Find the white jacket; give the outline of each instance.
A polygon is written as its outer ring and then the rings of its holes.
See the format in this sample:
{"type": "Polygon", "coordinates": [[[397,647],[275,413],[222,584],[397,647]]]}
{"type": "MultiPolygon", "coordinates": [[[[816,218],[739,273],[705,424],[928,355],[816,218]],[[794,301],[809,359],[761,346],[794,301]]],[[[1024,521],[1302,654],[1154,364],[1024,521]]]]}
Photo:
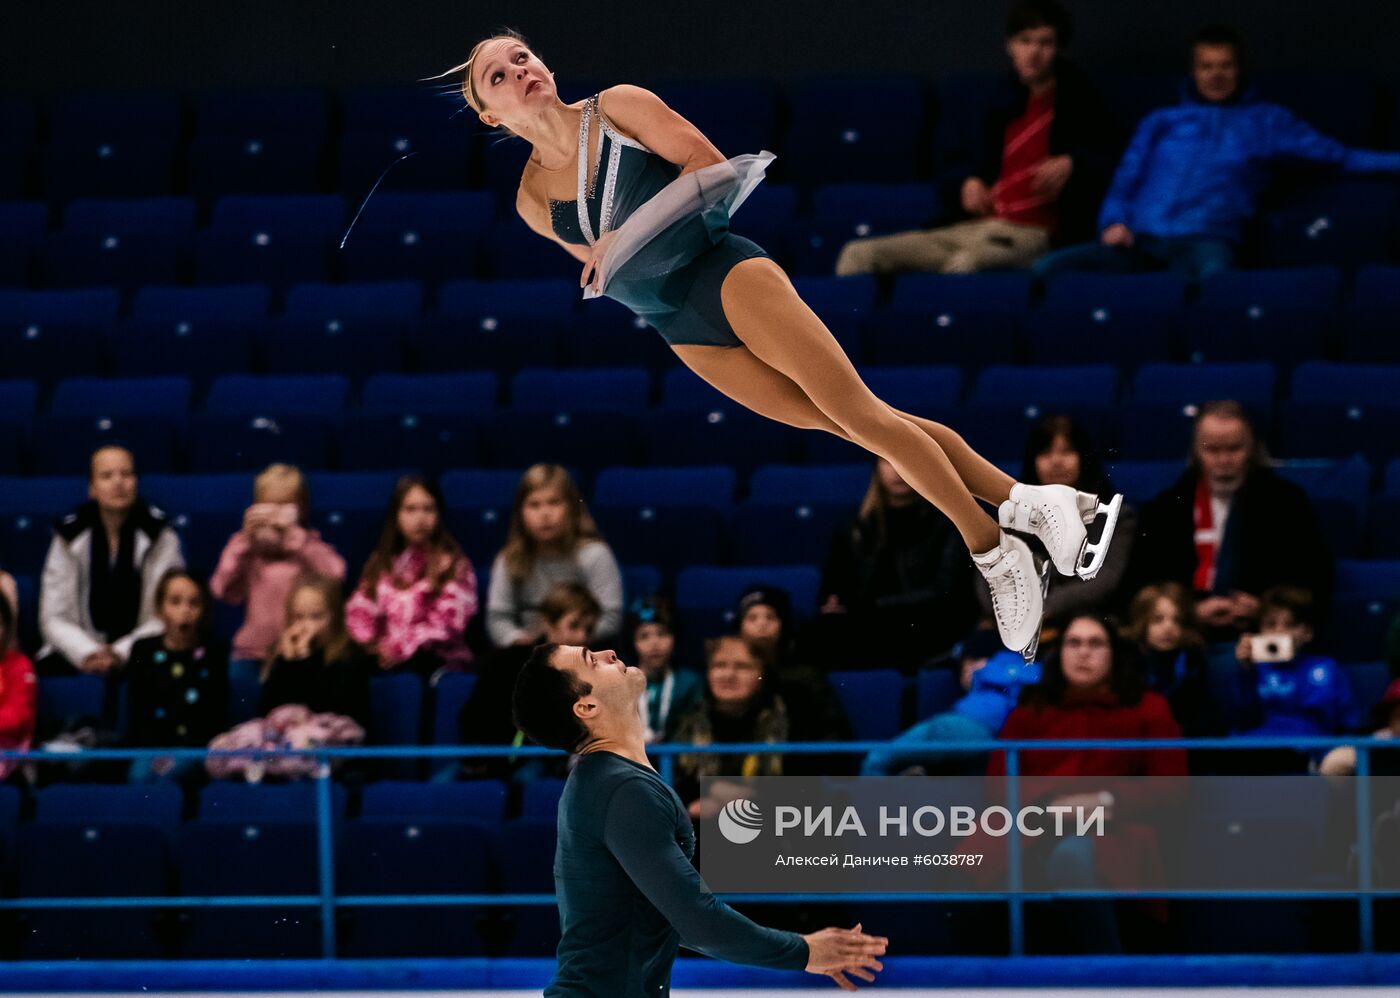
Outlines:
{"type": "MultiPolygon", "coordinates": [[[[39,605],[40,626],[45,645],[39,655],[57,652],[80,670],[85,659],[108,642],[94,628],[90,614],[92,530],[101,528],[93,503],[87,503],[63,519],[56,527],[43,569],[39,605]]],[[[179,539],[160,510],[139,500],[130,515],[137,517],[133,564],[141,577],[142,592],[137,629],[109,643],[121,658],[128,658],[133,644],[141,638],[162,633],[163,625],[156,614],[156,588],[166,570],[184,566],[179,539]]]]}

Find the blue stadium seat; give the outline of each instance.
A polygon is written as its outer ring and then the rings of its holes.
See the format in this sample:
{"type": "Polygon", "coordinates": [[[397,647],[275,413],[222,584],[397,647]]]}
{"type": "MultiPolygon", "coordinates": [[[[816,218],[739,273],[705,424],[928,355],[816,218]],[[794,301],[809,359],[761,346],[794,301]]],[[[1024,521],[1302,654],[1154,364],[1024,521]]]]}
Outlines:
{"type": "Polygon", "coordinates": [[[1400,561],[1372,561],[1342,560],[1337,562],[1336,596],[1343,597],[1391,598],[1400,596],[1400,561]]]}
{"type": "Polygon", "coordinates": [[[188,379],[180,377],[125,378],[71,378],[61,381],[56,387],[49,411],[56,416],[153,416],[175,419],[184,417],[189,409],[192,387],[188,379]]]}
{"type": "Polygon", "coordinates": [[[1340,460],[1291,460],[1280,463],[1276,469],[1280,475],[1303,488],[1312,499],[1342,499],[1360,505],[1368,496],[1373,473],[1370,464],[1363,458],[1353,457],[1340,460]]]}
{"type": "Polygon", "coordinates": [[[510,389],[511,408],[519,412],[623,412],[638,413],[647,406],[650,395],[650,379],[646,370],[638,368],[603,369],[575,371],[528,368],[513,376],[510,389]]]}
{"type": "Polygon", "coordinates": [[[875,669],[858,671],[837,671],[829,674],[829,681],[840,699],[851,724],[854,737],[858,740],[879,740],[893,738],[899,733],[901,725],[901,702],[903,690],[903,676],[895,669],[875,669]]]}
{"type": "Polygon", "coordinates": [[[348,130],[337,143],[335,181],[338,189],[356,197],[367,196],[378,179],[384,177],[378,196],[397,191],[440,191],[462,189],[471,178],[473,142],[467,129],[459,123],[448,120],[459,105],[446,107],[441,122],[420,126],[401,122],[386,130],[348,130]]]}
{"type": "Polygon", "coordinates": [[[667,372],[662,381],[661,410],[673,412],[707,412],[721,410],[737,410],[743,408],[705,382],[697,375],[684,366],[679,366],[667,372]]]}
{"type": "Polygon", "coordinates": [[[29,96],[10,95],[0,99],[0,132],[12,153],[0,167],[0,198],[16,199],[30,195],[36,145],[36,116],[34,103],[29,96]]]}
{"type": "MultiPolygon", "coordinates": [[[[731,220],[731,230],[752,240],[773,254],[779,254],[782,243],[797,217],[798,191],[793,185],[771,184],[766,181],[754,190],[731,220]]],[[[733,119],[741,116],[727,115],[733,119]]]]}
{"type": "Polygon", "coordinates": [[[537,777],[524,784],[520,817],[524,819],[553,819],[557,814],[559,802],[564,790],[565,780],[560,778],[546,777],[537,777]]]}
{"type": "Polygon", "coordinates": [[[242,88],[204,93],[195,99],[195,130],[197,135],[326,134],[330,109],[327,93],[319,89],[281,87],[277,88],[242,88]]]}
{"type": "Polygon", "coordinates": [[[312,472],[307,476],[308,486],[313,499],[313,507],[382,513],[388,505],[399,476],[396,471],[362,472],[312,472]]]}
{"type": "Polygon", "coordinates": [[[793,462],[797,456],[798,434],[789,427],[742,409],[663,411],[647,413],[640,426],[645,442],[646,462],[650,464],[707,465],[727,463],[743,475],[761,464],[793,462]]]}
{"type": "Polygon", "coordinates": [[[858,506],[869,487],[873,473],[873,460],[857,464],[792,466],[773,465],[757,469],[749,483],[749,501],[778,505],[815,504],[844,504],[853,509],[858,506]]]}
{"type": "Polygon", "coordinates": [[[241,196],[220,197],[214,204],[210,228],[198,235],[196,249],[196,275],[199,282],[226,283],[261,281],[283,289],[297,282],[323,282],[328,276],[328,253],[340,242],[347,223],[345,200],[336,195],[241,196]]]}
{"type": "Polygon", "coordinates": [[[212,208],[209,231],[229,234],[281,236],[298,234],[338,244],[348,222],[346,202],[341,196],[332,194],[299,195],[286,194],[282,195],[231,195],[218,198],[212,208]]]}
{"type": "Polygon", "coordinates": [[[487,191],[437,193],[382,193],[370,198],[345,244],[342,260],[346,278],[358,281],[411,277],[422,280],[437,280],[474,275],[478,269],[477,248],[492,224],[496,198],[487,191]]]}
{"type": "Polygon", "coordinates": [[[1000,364],[986,369],[977,377],[971,397],[974,402],[995,406],[1011,407],[1033,404],[1045,407],[1067,407],[1100,408],[1114,405],[1118,399],[1119,377],[1117,370],[1110,365],[1098,364],[1046,368],[1016,367],[1000,364]]]}
{"type": "MultiPolygon", "coordinates": [[[[1400,559],[1400,496],[1384,495],[1370,498],[1367,503],[1367,550],[1371,557],[1383,559],[1400,559]]],[[[1354,546],[1347,556],[1356,557],[1359,553],[1354,546]]]]}
{"type": "Polygon", "coordinates": [[[38,386],[32,380],[18,379],[0,380],[0,420],[26,428],[31,424],[38,405],[38,386]]]}
{"type": "MultiPolygon", "coordinates": [[[[48,227],[48,207],[40,202],[0,202],[0,231],[5,231],[8,237],[0,248],[0,286],[22,287],[28,285],[33,277],[33,259],[45,243],[48,227]]],[[[0,185],[3,181],[4,168],[0,168],[0,185]]]]}
{"type": "Polygon", "coordinates": [[[871,231],[855,235],[868,235],[878,231],[898,231],[914,228],[924,228],[940,211],[935,192],[929,183],[882,184],[878,183],[838,183],[817,188],[813,193],[811,217],[818,222],[844,222],[867,226],[871,231]]]}
{"type": "MultiPolygon", "coordinates": [[[[410,746],[419,744],[424,710],[424,683],[415,672],[401,671],[393,674],[376,676],[371,681],[371,728],[368,734],[371,742],[386,746],[410,746]]],[[[403,780],[417,777],[421,760],[412,758],[379,760],[379,766],[403,780]]]]}
{"type": "Polygon", "coordinates": [[[272,374],[340,373],[355,379],[362,379],[382,370],[399,370],[403,365],[403,322],[381,319],[298,318],[285,316],[268,322],[261,330],[262,354],[267,371],[272,374]]]}
{"type": "Polygon", "coordinates": [[[490,316],[473,319],[436,314],[429,316],[406,331],[406,344],[410,366],[420,371],[490,370],[504,377],[532,365],[563,365],[562,343],[567,329],[564,319],[526,315],[490,316]]]}
{"type": "Polygon", "coordinates": [[[657,567],[649,564],[623,564],[620,566],[623,580],[624,598],[628,601],[661,593],[663,588],[661,572],[657,567]]]}
{"type": "MultiPolygon", "coordinates": [[[[507,787],[502,781],[485,779],[458,782],[376,781],[364,789],[361,813],[362,819],[466,822],[497,824],[505,819],[507,787]]],[[[476,678],[459,673],[450,675],[455,678],[476,678]]]]}
{"type": "Polygon", "coordinates": [[[266,415],[316,415],[324,417],[338,416],[343,412],[349,391],[348,381],[340,375],[270,376],[230,375],[218,378],[212,385],[206,403],[206,411],[213,414],[253,416],[266,415]]]}
{"type": "MultiPolygon", "coordinates": [[[[316,830],[309,820],[270,815],[268,821],[193,821],[184,826],[178,851],[179,891],[186,896],[236,895],[284,896],[316,894],[319,889],[316,830]]],[[[319,913],[315,908],[255,907],[192,910],[182,952],[186,958],[312,958],[321,953],[319,913]]],[[[265,792],[271,789],[312,790],[309,784],[285,788],[255,787],[237,788],[265,792]]]]}
{"type": "Polygon", "coordinates": [[[33,466],[36,473],[42,475],[74,475],[87,473],[91,454],[101,446],[123,446],[135,454],[141,472],[168,472],[176,469],[179,433],[184,418],[137,414],[123,415],[45,416],[36,421],[32,434],[33,466]]]}
{"type": "Polygon", "coordinates": [[[744,590],[754,585],[775,586],[788,592],[792,600],[792,608],[798,617],[804,617],[815,609],[820,572],[810,565],[744,565],[740,567],[722,568],[711,565],[693,565],[676,575],[676,604],[687,640],[698,640],[735,629],[734,608],[744,590]]]}
{"type": "Polygon", "coordinates": [[[1319,636],[1319,645],[1322,650],[1343,661],[1363,660],[1373,657],[1385,646],[1389,628],[1400,609],[1400,597],[1383,593],[1369,594],[1339,594],[1334,600],[1325,625],[1319,636]]]}
{"type": "Polygon", "coordinates": [[[84,500],[87,490],[86,475],[58,477],[16,477],[0,479],[0,513],[19,514],[31,514],[56,517],[67,512],[84,500]]]}
{"type": "MultiPolygon", "coordinates": [[[[57,512],[51,515],[6,510],[0,512],[0,565],[9,566],[10,570],[36,574],[40,572],[52,540],[52,521],[57,518],[57,512]]],[[[69,505],[75,505],[76,501],[70,498],[69,505]]],[[[29,649],[37,652],[38,646],[29,649]]]]}
{"type": "Polygon", "coordinates": [[[848,277],[814,276],[798,276],[793,279],[794,287],[800,297],[826,325],[849,355],[856,358],[860,347],[860,339],[874,315],[877,291],[874,278],[866,275],[848,277]]]}
{"type": "Polygon", "coordinates": [[[203,474],[239,471],[254,472],[274,462],[290,463],[305,469],[321,469],[331,466],[332,440],[331,428],[325,418],[296,412],[276,415],[242,415],[206,412],[191,416],[187,424],[185,447],[187,465],[192,472],[203,474]]]}
{"type": "MultiPolygon", "coordinates": [[[[445,673],[433,688],[434,723],[431,742],[436,745],[450,745],[459,743],[458,715],[470,697],[477,681],[476,675],[471,673],[445,673]]],[[[453,760],[436,760],[434,765],[455,768],[457,762],[453,760]]]]}
{"type": "Polygon", "coordinates": [[[729,156],[776,148],[776,128],[779,95],[774,81],[765,79],[698,79],[658,83],[656,91],[670,107],[697,127],[724,155],[729,156]],[[743,114],[733,114],[733,108],[744,108],[743,114]]]}
{"type": "Polygon", "coordinates": [[[252,501],[252,482],[245,474],[196,474],[184,475],[154,474],[141,476],[141,490],[170,514],[197,512],[236,513],[241,514],[252,501]]]}
{"type": "Polygon", "coordinates": [[[1299,365],[1292,380],[1291,399],[1298,402],[1323,403],[1340,403],[1352,405],[1393,405],[1400,389],[1400,365],[1339,364],[1322,362],[1314,362],[1299,365]]]}
{"type": "Polygon", "coordinates": [[[1218,399],[1233,399],[1248,406],[1265,407],[1271,404],[1275,395],[1277,375],[1274,366],[1266,360],[1240,363],[1202,364],[1148,364],[1138,370],[1132,381],[1131,397],[1134,402],[1171,405],[1197,404],[1218,399]]]}
{"type": "Polygon", "coordinates": [[[1354,279],[1352,298],[1345,312],[1344,357],[1350,361],[1400,363],[1400,343],[1394,335],[1394,316],[1400,308],[1400,266],[1369,266],[1359,271],[1354,279]]]}
{"type": "Polygon", "coordinates": [[[1323,357],[1337,321],[1340,293],[1340,275],[1335,269],[1320,267],[1281,270],[1227,271],[1202,282],[1198,301],[1185,313],[1186,348],[1191,361],[1247,360],[1263,356],[1283,365],[1323,357]]]}
{"type": "Polygon", "coordinates": [[[114,116],[108,119],[94,109],[80,124],[77,116],[55,117],[51,122],[51,133],[41,159],[41,187],[47,200],[60,200],[83,196],[128,197],[163,195],[174,191],[179,144],[178,133],[178,105],[172,98],[159,119],[134,123],[114,105],[104,111],[114,116]]]}
{"type": "Polygon", "coordinates": [[[137,320],[173,323],[210,321],[232,323],[256,322],[268,317],[271,295],[267,286],[252,284],[209,287],[172,287],[150,286],[142,288],[133,298],[132,317],[137,320]]]}
{"type": "Polygon", "coordinates": [[[642,451],[638,425],[640,418],[630,412],[507,412],[499,413],[484,424],[481,439],[486,462],[496,467],[521,467],[540,462],[566,463],[584,476],[590,476],[603,467],[616,464],[634,464],[640,461],[642,451]]]}
{"type": "Polygon", "coordinates": [[[520,280],[459,280],[447,282],[439,289],[438,310],[441,315],[480,322],[484,330],[493,321],[498,323],[505,318],[526,316],[567,321],[574,313],[579,297],[577,282],[557,279],[524,279],[520,280]]]}
{"type": "Polygon", "coordinates": [[[181,788],[173,783],[137,785],[71,784],[58,783],[45,787],[36,792],[34,822],[43,825],[118,825],[144,827],[160,831],[172,842],[180,824],[183,799],[181,788]]]}
{"type": "Polygon", "coordinates": [[[1394,452],[1390,444],[1400,426],[1400,411],[1396,391],[1400,386],[1400,365],[1338,364],[1316,362],[1299,365],[1293,378],[1291,399],[1284,404],[1282,416],[1282,439],[1288,452],[1304,455],[1341,456],[1359,452],[1379,460],[1389,459],[1394,452]]]}
{"type": "Polygon", "coordinates": [[[513,504],[516,491],[520,481],[520,472],[501,470],[452,470],[443,475],[440,484],[449,509],[504,509],[508,512],[513,504]]]}
{"type": "Polygon", "coordinates": [[[475,416],[459,413],[394,414],[384,413],[353,413],[341,422],[337,439],[338,466],[348,470],[399,468],[416,469],[428,474],[437,475],[447,468],[480,463],[483,459],[480,437],[480,420],[475,416]]]}
{"type": "Polygon", "coordinates": [[[924,720],[949,710],[956,701],[963,695],[958,670],[954,668],[925,668],[918,671],[916,679],[916,720],[924,720]]]}
{"type": "Polygon", "coordinates": [[[319,503],[310,516],[311,525],[320,533],[322,539],[343,556],[349,566],[363,565],[376,547],[383,528],[384,513],[380,510],[340,508],[319,503]]]}
{"type": "MultiPolygon", "coordinates": [[[[360,820],[345,827],[338,853],[337,889],[351,895],[454,894],[478,894],[490,891],[492,829],[469,821],[415,820],[397,817],[360,820]]],[[[486,944],[481,928],[486,916],[482,908],[413,905],[409,906],[354,908],[344,920],[344,956],[355,958],[418,957],[455,957],[486,954],[486,944]]]]}
{"type": "MultiPolygon", "coordinates": [[[[546,817],[516,819],[505,824],[498,833],[496,854],[500,891],[512,893],[552,893],[554,889],[552,870],[557,841],[556,817],[552,811],[546,817]]],[[[558,909],[555,904],[540,906],[517,906],[507,910],[509,936],[505,948],[506,956],[548,956],[555,953],[560,937],[558,909]]]]}
{"type": "Polygon", "coordinates": [[[1381,95],[1374,79],[1367,74],[1354,70],[1329,67],[1325,69],[1262,70],[1257,79],[1260,98],[1280,103],[1317,129],[1349,145],[1368,147],[1376,145],[1381,95]]]}
{"type": "Polygon", "coordinates": [[[21,799],[19,788],[12,786],[0,787],[0,870],[8,878],[12,872],[14,847],[17,830],[21,799]]]}
{"type": "Polygon", "coordinates": [[[647,561],[669,574],[689,565],[713,560],[721,547],[724,530],[724,516],[720,510],[712,506],[671,502],[663,505],[597,505],[593,511],[596,522],[617,558],[622,561],[647,561]]]}
{"type": "Polygon", "coordinates": [[[179,375],[189,378],[197,388],[203,389],[218,375],[251,371],[254,363],[254,333],[257,323],[236,322],[228,323],[215,319],[194,321],[130,321],[117,324],[109,336],[109,348],[114,373],[123,377],[144,377],[166,375],[179,375]]]}
{"type": "Polygon", "coordinates": [[[786,176],[803,184],[819,182],[900,182],[913,180],[919,165],[919,142],[925,114],[923,82],[915,79],[873,78],[857,81],[846,78],[801,83],[789,92],[793,117],[784,141],[786,176]]]}
{"type": "Polygon", "coordinates": [[[1307,267],[1323,265],[1340,265],[1351,269],[1392,259],[1400,216],[1400,196],[1384,178],[1350,177],[1316,184],[1310,176],[1284,204],[1263,213],[1257,243],[1260,249],[1259,263],[1266,267],[1307,267]]]}
{"type": "MultiPolygon", "coordinates": [[[[114,824],[98,821],[91,824],[29,824],[20,828],[18,843],[18,888],[21,897],[145,897],[166,895],[169,888],[170,851],[165,836],[155,829],[122,823],[114,824]]],[[[21,940],[21,957],[32,960],[113,959],[155,959],[162,956],[154,909],[132,908],[117,910],[40,910],[29,913],[21,940]]]]}
{"type": "MultiPolygon", "coordinates": [[[[666,343],[645,320],[635,315],[622,304],[611,299],[601,298],[590,300],[568,320],[559,343],[559,366],[582,368],[611,367],[645,367],[650,373],[661,374],[680,365],[678,358],[666,343]]],[[[532,362],[539,365],[542,357],[532,362]]]]}
{"type": "Polygon", "coordinates": [[[948,421],[949,414],[956,410],[963,392],[963,374],[957,367],[946,365],[912,367],[867,367],[860,370],[861,377],[874,394],[893,408],[917,415],[948,421]]]}
{"type": "MultiPolygon", "coordinates": [[[[269,825],[314,822],[316,813],[316,787],[313,780],[276,785],[265,785],[220,781],[212,783],[200,790],[198,824],[207,826],[214,824],[252,824],[269,825]]],[[[347,797],[345,787],[335,783],[332,787],[332,818],[339,823],[345,816],[347,797]]]]}
{"type": "Polygon", "coordinates": [[[1109,464],[1106,470],[1116,489],[1124,495],[1127,501],[1139,504],[1150,500],[1178,479],[1185,469],[1184,459],[1172,460],[1148,460],[1120,461],[1109,464]]]}
{"type": "Polygon", "coordinates": [[[63,232],[97,236],[159,236],[188,238],[195,230],[196,208],[193,199],[182,197],[159,197],[144,199],[78,199],[69,204],[64,214],[63,232]]]}
{"type": "Polygon", "coordinates": [[[100,372],[103,360],[102,334],[114,322],[120,303],[120,293],[112,287],[65,291],[34,291],[0,290],[0,354],[5,357],[6,378],[30,377],[42,380],[100,372]]]}
{"type": "MultiPolygon", "coordinates": [[[[582,268],[580,262],[563,248],[545,242],[519,218],[505,217],[493,227],[486,239],[483,263],[485,276],[499,280],[547,279],[580,279],[582,268]]],[[[519,177],[518,171],[513,184],[518,185],[519,177]]]]}
{"type": "Polygon", "coordinates": [[[40,262],[43,284],[56,288],[76,288],[100,285],[119,287],[125,290],[133,290],[146,283],[173,283],[181,279],[185,240],[181,237],[142,235],[124,236],[63,232],[49,238],[40,262]]]}
{"type": "Polygon", "coordinates": [[[320,189],[326,154],[325,127],[323,123],[318,131],[292,132],[251,131],[197,135],[187,150],[187,166],[190,191],[200,197],[238,193],[269,193],[312,192],[320,189]]]}
{"type": "MultiPolygon", "coordinates": [[[[13,574],[16,584],[19,607],[18,635],[19,647],[36,658],[43,643],[38,624],[38,596],[39,588],[37,578],[30,574],[23,574],[31,565],[36,573],[41,566],[38,559],[25,563],[10,561],[6,562],[19,572],[13,574]]],[[[0,516],[0,543],[3,543],[5,518],[0,516]]]]}
{"type": "Polygon", "coordinates": [[[57,725],[52,730],[68,730],[67,723],[82,719],[93,722],[103,720],[106,691],[105,677],[96,675],[78,675],[73,676],[46,677],[38,685],[37,713],[40,730],[48,730],[50,725],[57,725]]]}
{"type": "Polygon", "coordinates": [[[973,368],[1020,359],[1031,283],[1025,274],[926,275],[902,276],[896,284],[890,307],[878,316],[869,339],[869,356],[878,364],[921,364],[944,363],[973,368]]]}
{"type": "Polygon", "coordinates": [[[733,502],[737,486],[736,476],[732,468],[724,466],[689,468],[610,468],[599,475],[593,494],[593,506],[696,506],[724,510],[733,502]]]}
{"type": "Polygon", "coordinates": [[[424,291],[420,282],[409,280],[336,285],[320,283],[307,283],[292,287],[288,292],[284,314],[290,318],[354,320],[367,319],[414,321],[422,315],[424,291]]]}
{"type": "Polygon", "coordinates": [[[849,504],[824,504],[802,503],[781,505],[750,501],[734,507],[729,522],[729,536],[733,559],[736,564],[809,564],[823,559],[830,545],[832,534],[837,525],[853,514],[849,504]]]}

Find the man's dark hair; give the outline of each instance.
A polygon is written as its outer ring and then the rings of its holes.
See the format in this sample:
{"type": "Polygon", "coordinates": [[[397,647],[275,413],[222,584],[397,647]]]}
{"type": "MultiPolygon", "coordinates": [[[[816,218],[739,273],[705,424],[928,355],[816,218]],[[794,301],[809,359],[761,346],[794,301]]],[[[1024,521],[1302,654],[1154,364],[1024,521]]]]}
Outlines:
{"type": "Polygon", "coordinates": [[[533,650],[517,678],[512,697],[512,712],[515,725],[532,740],[543,746],[573,751],[588,737],[587,727],[572,711],[578,699],[591,693],[592,685],[554,666],[551,660],[560,645],[545,642],[533,650]]]}
{"type": "Polygon", "coordinates": [[[1194,60],[1195,49],[1200,45],[1219,46],[1229,46],[1232,50],[1237,64],[1243,69],[1245,61],[1245,52],[1243,39],[1239,32],[1225,24],[1216,23],[1204,26],[1196,31],[1191,38],[1188,50],[1188,58],[1194,60]]]}
{"type": "Polygon", "coordinates": [[[1024,31],[1049,26],[1055,31],[1057,47],[1064,49],[1073,37],[1073,21],[1068,11],[1055,0],[1018,0],[1009,11],[1006,27],[1006,37],[1010,38],[1024,31]]]}

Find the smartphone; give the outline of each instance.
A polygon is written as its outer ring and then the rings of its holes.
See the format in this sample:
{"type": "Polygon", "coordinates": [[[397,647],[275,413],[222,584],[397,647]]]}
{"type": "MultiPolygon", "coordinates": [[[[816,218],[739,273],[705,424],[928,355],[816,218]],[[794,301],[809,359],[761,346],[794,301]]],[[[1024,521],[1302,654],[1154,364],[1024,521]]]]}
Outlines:
{"type": "Polygon", "coordinates": [[[1250,637],[1251,659],[1257,663],[1271,663],[1292,661],[1295,656],[1293,637],[1289,634],[1263,634],[1250,637]]]}

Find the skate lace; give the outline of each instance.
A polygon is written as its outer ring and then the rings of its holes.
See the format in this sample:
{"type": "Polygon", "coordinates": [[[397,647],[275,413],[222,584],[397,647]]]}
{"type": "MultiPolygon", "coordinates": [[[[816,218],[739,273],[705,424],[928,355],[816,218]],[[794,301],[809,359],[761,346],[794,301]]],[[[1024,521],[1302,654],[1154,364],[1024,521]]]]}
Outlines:
{"type": "Polygon", "coordinates": [[[1017,583],[1017,575],[1011,571],[988,579],[987,580],[994,609],[1000,615],[1005,611],[1009,611],[1015,616],[1019,616],[1023,609],[1022,589],[1017,583]]]}

